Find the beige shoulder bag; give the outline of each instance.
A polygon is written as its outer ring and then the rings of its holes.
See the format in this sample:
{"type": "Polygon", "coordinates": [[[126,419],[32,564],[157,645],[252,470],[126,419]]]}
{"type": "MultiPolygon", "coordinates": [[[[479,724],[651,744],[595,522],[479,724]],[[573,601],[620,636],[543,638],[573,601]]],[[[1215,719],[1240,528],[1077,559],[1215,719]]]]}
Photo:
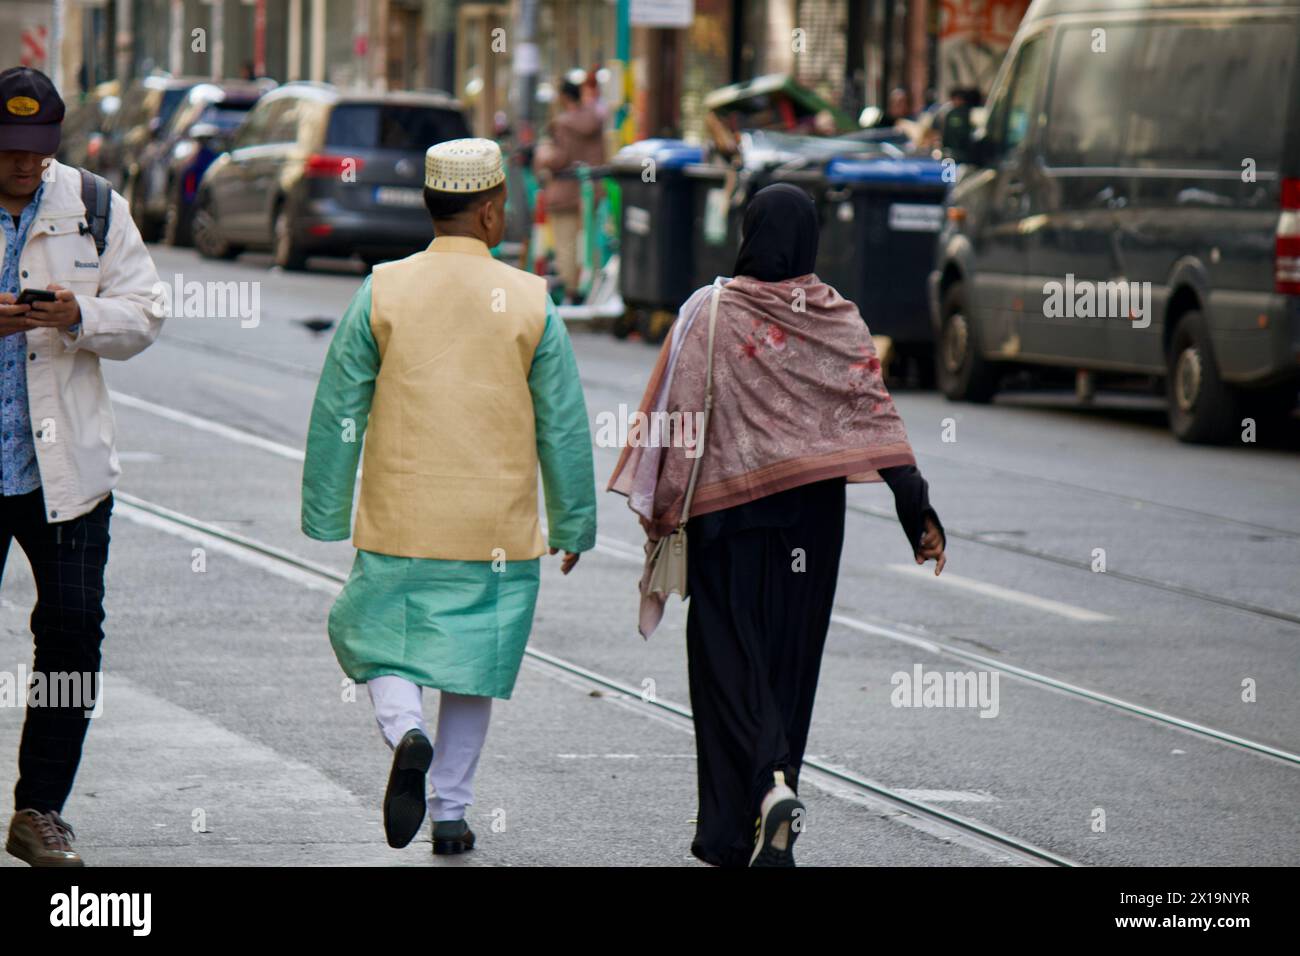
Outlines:
{"type": "Polygon", "coordinates": [[[676,593],[685,598],[689,595],[687,576],[687,538],[686,525],[689,519],[696,484],[704,452],[704,444],[713,401],[712,372],[716,318],[721,286],[715,283],[710,306],[706,368],[706,391],[704,413],[697,445],[699,453],[694,460],[680,520],[675,531],[658,541],[650,557],[651,567],[648,590],[666,595],[676,593]]]}

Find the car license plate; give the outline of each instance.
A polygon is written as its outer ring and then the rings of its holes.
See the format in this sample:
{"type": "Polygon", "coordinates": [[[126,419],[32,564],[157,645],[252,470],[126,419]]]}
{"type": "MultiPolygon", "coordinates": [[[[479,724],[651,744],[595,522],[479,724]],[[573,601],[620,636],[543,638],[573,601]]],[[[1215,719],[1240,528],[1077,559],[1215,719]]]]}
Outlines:
{"type": "Polygon", "coordinates": [[[936,204],[919,204],[895,203],[889,207],[889,226],[891,230],[907,232],[940,232],[945,216],[944,206],[936,204]]]}
{"type": "Polygon", "coordinates": [[[423,206],[423,193],[421,189],[398,187],[380,186],[375,188],[374,199],[380,205],[410,208],[423,206]]]}

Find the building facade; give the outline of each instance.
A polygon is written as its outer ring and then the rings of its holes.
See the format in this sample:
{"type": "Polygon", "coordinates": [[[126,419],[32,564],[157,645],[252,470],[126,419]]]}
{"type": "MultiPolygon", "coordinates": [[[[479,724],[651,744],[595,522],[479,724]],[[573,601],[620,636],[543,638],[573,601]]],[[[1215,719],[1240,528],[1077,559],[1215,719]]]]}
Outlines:
{"type": "Polygon", "coordinates": [[[5,0],[17,13],[18,29],[0,37],[0,60],[55,69],[65,94],[107,79],[138,76],[153,70],[220,79],[251,75],[324,81],[357,89],[443,89],[456,95],[469,108],[476,132],[491,136],[503,120],[512,124],[543,121],[557,81],[572,69],[598,70],[603,98],[615,116],[625,96],[635,136],[701,134],[703,97],[720,86],[770,73],[785,73],[854,115],[866,105],[884,105],[890,89],[904,88],[915,111],[955,87],[976,87],[985,93],[1030,0],[656,0],[684,12],[684,27],[641,26],[630,16],[626,72],[618,54],[620,19],[638,0],[280,0],[5,0]]]}

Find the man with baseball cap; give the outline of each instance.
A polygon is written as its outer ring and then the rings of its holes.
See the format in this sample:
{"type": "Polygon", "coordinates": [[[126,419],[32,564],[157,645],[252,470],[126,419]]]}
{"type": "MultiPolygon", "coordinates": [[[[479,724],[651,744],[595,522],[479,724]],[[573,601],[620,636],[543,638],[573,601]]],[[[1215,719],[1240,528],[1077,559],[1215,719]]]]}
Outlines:
{"type": "Polygon", "coordinates": [[[31,619],[36,657],[19,751],[15,806],[5,846],[9,853],[34,866],[80,866],[83,862],[71,844],[73,831],[61,816],[79,764],[85,734],[98,697],[105,571],[114,487],[120,472],[114,441],[114,421],[99,359],[125,360],[146,348],[159,334],[164,310],[156,271],[121,195],[55,159],[65,107],[51,80],[39,71],[19,66],[0,73],[0,223],[4,243],[0,271],[0,573],[15,537],[30,561],[38,598],[31,619]]]}
{"type": "Polygon", "coordinates": [[[494,698],[510,698],[530,632],[539,583],[539,555],[564,550],[561,568],[566,575],[595,541],[595,488],[589,422],[572,346],[543,279],[496,261],[489,252],[504,233],[506,188],[500,149],[489,139],[463,139],[436,144],[426,152],[425,199],[437,235],[425,252],[377,266],[352,300],[331,343],[312,410],[302,484],[302,529],[308,536],[327,541],[348,538],[363,434],[364,462],[353,542],[358,549],[353,570],[329,615],[328,630],[336,656],[348,677],[367,684],[381,732],[394,753],[382,810],[389,845],[404,848],[418,832],[428,809],[434,854],[471,850],[476,839],[465,818],[494,698]],[[421,708],[423,687],[441,689],[435,741],[430,743],[421,708]],[[544,541],[538,517],[538,468],[544,486],[548,525],[544,541]]]}

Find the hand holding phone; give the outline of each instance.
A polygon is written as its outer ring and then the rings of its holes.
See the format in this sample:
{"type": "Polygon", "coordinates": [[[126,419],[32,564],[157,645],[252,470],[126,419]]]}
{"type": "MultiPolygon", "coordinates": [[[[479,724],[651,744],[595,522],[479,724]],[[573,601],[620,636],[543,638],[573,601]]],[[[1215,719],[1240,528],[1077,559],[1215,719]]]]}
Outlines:
{"type": "Polygon", "coordinates": [[[66,329],[80,321],[80,310],[75,294],[70,290],[53,283],[48,290],[24,290],[20,293],[19,302],[24,301],[23,296],[32,295],[30,310],[27,318],[32,328],[43,328],[66,329]]]}
{"type": "Polygon", "coordinates": [[[21,305],[31,305],[37,302],[53,302],[57,301],[57,296],[56,292],[50,290],[30,289],[22,289],[16,300],[16,304],[21,305]]]}

